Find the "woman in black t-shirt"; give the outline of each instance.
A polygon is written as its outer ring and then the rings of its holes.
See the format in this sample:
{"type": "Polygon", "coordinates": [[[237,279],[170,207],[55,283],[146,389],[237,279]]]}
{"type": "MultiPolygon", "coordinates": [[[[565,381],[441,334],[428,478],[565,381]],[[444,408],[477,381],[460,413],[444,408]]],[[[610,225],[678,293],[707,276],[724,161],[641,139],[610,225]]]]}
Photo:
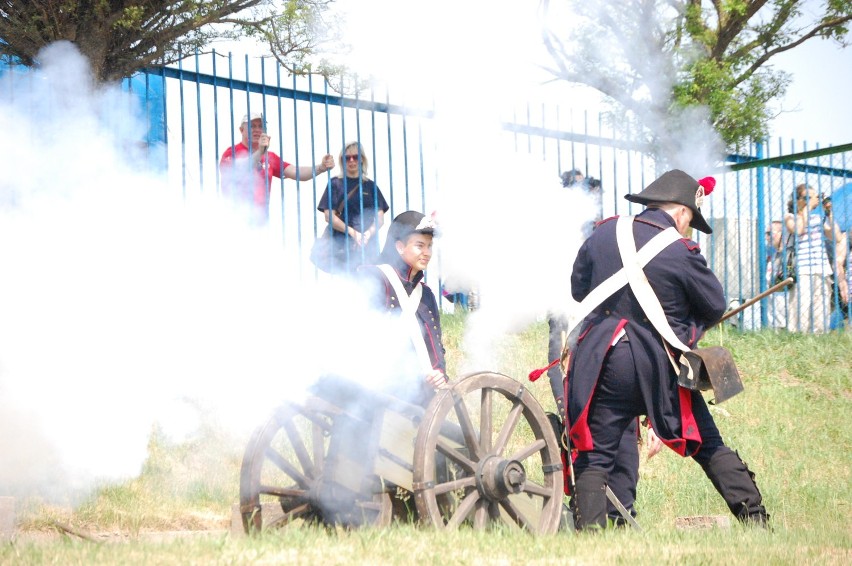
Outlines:
{"type": "Polygon", "coordinates": [[[388,211],[389,207],[381,191],[367,175],[368,161],[362,145],[358,142],[349,142],[339,155],[339,162],[342,173],[332,179],[317,206],[318,210],[323,212],[331,230],[336,262],[339,266],[332,271],[336,272],[351,273],[360,265],[374,263],[379,253],[378,231],[384,223],[384,214],[388,211]]]}

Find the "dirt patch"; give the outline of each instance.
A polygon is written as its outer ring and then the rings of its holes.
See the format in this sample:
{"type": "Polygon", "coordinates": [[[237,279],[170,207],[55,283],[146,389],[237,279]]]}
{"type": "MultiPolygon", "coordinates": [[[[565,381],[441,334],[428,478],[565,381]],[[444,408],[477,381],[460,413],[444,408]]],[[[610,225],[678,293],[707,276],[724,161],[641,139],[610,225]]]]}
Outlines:
{"type": "MultiPolygon", "coordinates": [[[[808,390],[817,395],[830,398],[836,396],[835,392],[824,386],[811,382],[806,382],[794,376],[787,371],[786,368],[782,368],[777,375],[780,383],[786,387],[799,387],[808,390]]],[[[841,390],[840,395],[845,399],[852,400],[852,391],[845,390],[841,390]]]]}
{"type": "Polygon", "coordinates": [[[66,538],[95,543],[113,543],[140,540],[158,542],[165,542],[177,539],[207,537],[220,538],[230,532],[223,529],[205,530],[159,531],[141,532],[132,534],[124,532],[113,531],[91,532],[66,525],[58,526],[52,530],[34,530],[16,531],[10,539],[19,543],[52,544],[66,538]]]}
{"type": "Polygon", "coordinates": [[[698,530],[714,528],[726,529],[731,527],[731,519],[727,516],[687,516],[685,517],[677,517],[675,521],[676,528],[680,530],[698,530]]]}

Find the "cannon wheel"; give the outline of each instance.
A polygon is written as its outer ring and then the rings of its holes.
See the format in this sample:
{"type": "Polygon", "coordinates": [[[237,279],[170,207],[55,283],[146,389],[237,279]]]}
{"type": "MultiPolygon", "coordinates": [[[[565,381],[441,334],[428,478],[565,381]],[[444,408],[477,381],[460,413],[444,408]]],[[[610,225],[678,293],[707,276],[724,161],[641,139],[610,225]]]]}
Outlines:
{"type": "Polygon", "coordinates": [[[520,383],[504,375],[483,371],[463,377],[446,390],[439,391],[428,406],[415,441],[413,483],[417,510],[422,520],[439,528],[455,528],[464,524],[479,530],[501,526],[544,534],[556,533],[562,508],[563,470],[558,442],[543,409],[530,392],[520,383]]]}
{"type": "MultiPolygon", "coordinates": [[[[338,408],[316,397],[311,397],[301,403],[285,403],[276,409],[271,417],[253,433],[245,451],[240,474],[240,509],[244,530],[250,534],[267,528],[326,523],[318,501],[333,419],[340,412],[338,408]]],[[[391,499],[387,493],[378,493],[371,500],[358,503],[368,524],[387,526],[391,520],[391,499]]]]}

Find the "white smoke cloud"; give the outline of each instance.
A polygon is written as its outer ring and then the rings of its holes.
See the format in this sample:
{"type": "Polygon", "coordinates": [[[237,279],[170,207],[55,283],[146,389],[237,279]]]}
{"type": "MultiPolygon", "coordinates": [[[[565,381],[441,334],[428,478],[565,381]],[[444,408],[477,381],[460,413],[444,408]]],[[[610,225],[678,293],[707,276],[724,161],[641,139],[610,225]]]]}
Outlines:
{"type": "MultiPolygon", "coordinates": [[[[308,285],[298,282],[299,262],[264,230],[248,229],[217,202],[200,197],[184,203],[179,190],[133,164],[135,141],[144,138],[127,100],[117,89],[92,87],[79,77],[85,63],[69,46],[56,45],[42,53],[43,69],[28,76],[34,96],[0,102],[0,127],[11,134],[0,141],[0,153],[8,163],[0,180],[0,267],[0,412],[3,430],[24,432],[0,436],[0,454],[12,454],[14,465],[1,467],[0,488],[26,489],[50,479],[58,486],[86,487],[97,479],[132,476],[138,472],[153,422],[166,423],[174,433],[192,431],[193,406],[207,407],[236,428],[252,428],[272,404],[296,396],[319,373],[339,373],[366,383],[393,379],[399,360],[363,355],[377,344],[390,344],[394,335],[372,327],[373,315],[351,304],[358,291],[344,284],[308,285]]],[[[436,204],[442,233],[435,265],[449,284],[478,290],[482,308],[469,318],[463,370],[492,369],[499,340],[548,312],[571,308],[569,277],[583,227],[598,211],[587,196],[562,190],[552,167],[499,142],[505,110],[538,90],[538,79],[528,72],[542,57],[536,14],[509,2],[414,4],[388,1],[364,2],[340,1],[339,6],[348,12],[348,36],[355,49],[346,61],[363,75],[384,79],[394,96],[435,104],[438,192],[436,204]]],[[[687,156],[706,138],[691,124],[695,137],[678,137],[687,156]]]]}
{"type": "MultiPolygon", "coordinates": [[[[336,2],[347,22],[347,40],[353,48],[343,62],[362,77],[373,77],[382,82],[394,96],[435,108],[437,167],[439,172],[437,212],[442,234],[437,244],[441,276],[450,290],[475,290],[481,297],[480,309],[471,315],[464,342],[465,354],[462,371],[492,369],[499,355],[498,342],[508,333],[519,332],[548,311],[565,311],[571,304],[569,280],[572,261],[581,242],[581,227],[598,213],[594,203],[584,195],[563,190],[551,164],[525,156],[498,140],[507,139],[500,126],[508,109],[541,93],[543,76],[537,72],[543,53],[536,10],[523,8],[509,1],[440,2],[424,4],[378,0],[370,2],[336,2]],[[377,22],[387,22],[376,34],[377,22]]],[[[548,346],[542,343],[542,360],[548,346]]]]}
{"type": "Polygon", "coordinates": [[[142,173],[133,151],[145,131],[135,119],[132,99],[113,86],[93,87],[85,61],[70,43],[48,46],[40,55],[41,68],[23,75],[6,74],[2,89],[17,96],[0,98],[0,128],[10,134],[0,139],[0,152],[4,157],[0,211],[0,373],[0,493],[62,498],[79,496],[97,483],[136,476],[141,468],[154,424],[170,436],[189,435],[208,416],[244,438],[281,400],[297,399],[321,372],[345,375],[368,385],[397,377],[398,367],[371,352],[390,339],[381,319],[356,299],[363,295],[347,283],[307,284],[299,281],[299,261],[266,229],[251,228],[213,196],[182,200],[182,191],[157,175],[142,173]]]}
{"type": "MultiPolygon", "coordinates": [[[[632,103],[629,110],[610,99],[607,104],[614,112],[613,126],[628,138],[637,136],[627,126],[638,122],[647,132],[642,138],[650,143],[649,149],[656,158],[659,173],[675,167],[684,170],[698,178],[721,162],[725,150],[724,143],[711,124],[707,107],[675,109],[672,103],[672,88],[690,60],[701,55],[697,50],[691,52],[683,46],[675,56],[663,47],[666,41],[664,35],[682,15],[676,8],[662,3],[645,3],[628,11],[621,2],[550,2],[546,26],[554,33],[564,56],[564,62],[570,70],[580,73],[586,83],[609,92],[618,92],[632,103]]],[[[550,68],[556,68],[551,59],[546,65],[550,68]]]]}

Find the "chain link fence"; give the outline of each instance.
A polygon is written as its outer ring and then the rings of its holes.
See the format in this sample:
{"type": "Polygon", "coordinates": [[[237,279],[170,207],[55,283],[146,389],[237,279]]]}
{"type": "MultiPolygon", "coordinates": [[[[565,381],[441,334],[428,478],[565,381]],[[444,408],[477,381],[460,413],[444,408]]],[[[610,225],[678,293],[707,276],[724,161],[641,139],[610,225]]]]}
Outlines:
{"type": "Polygon", "coordinates": [[[711,197],[708,211],[714,232],[704,250],[712,268],[720,278],[733,305],[753,297],[787,276],[795,278],[795,284],[772,295],[741,314],[735,323],[746,329],[783,328],[797,332],[818,333],[843,328],[848,317],[849,232],[852,227],[852,161],[852,143],[835,147],[808,149],[807,145],[784,147],[779,143],[773,155],[769,145],[754,145],[753,156],[730,156],[726,171],[718,175],[720,194],[711,197]]]}

